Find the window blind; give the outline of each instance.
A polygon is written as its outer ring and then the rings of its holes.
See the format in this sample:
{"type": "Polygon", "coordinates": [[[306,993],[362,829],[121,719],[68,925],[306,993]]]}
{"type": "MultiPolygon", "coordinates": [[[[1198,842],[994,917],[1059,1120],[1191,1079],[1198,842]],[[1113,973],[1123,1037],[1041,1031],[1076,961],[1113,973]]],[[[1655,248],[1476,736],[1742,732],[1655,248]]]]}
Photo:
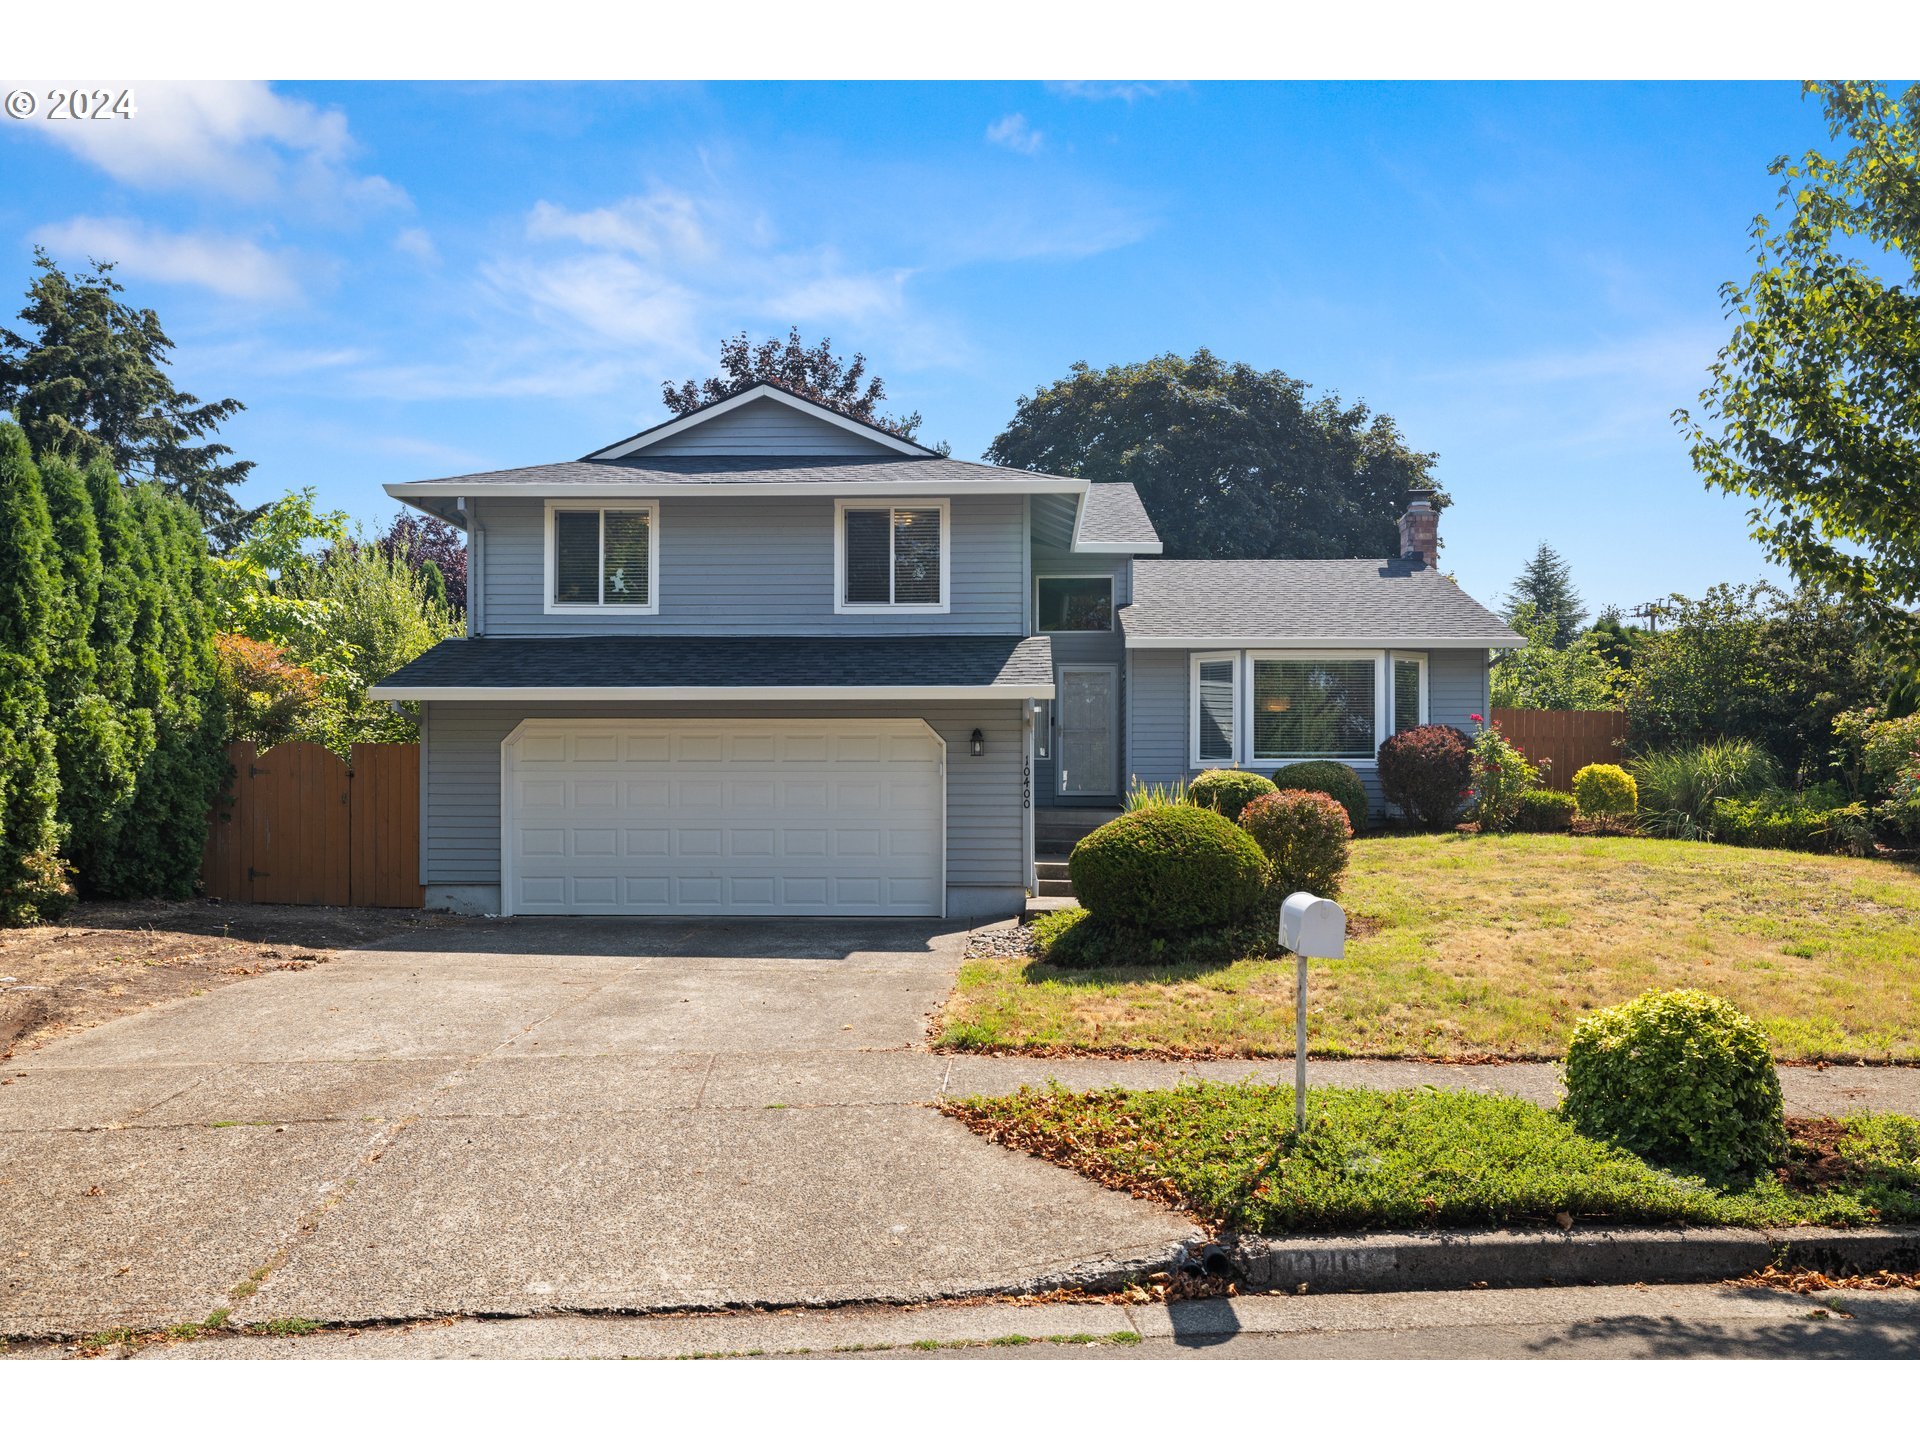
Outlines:
{"type": "Polygon", "coordinates": [[[1421,665],[1417,660],[1395,659],[1394,664],[1394,733],[1416,728],[1421,722],[1419,698],[1421,665]]]}
{"type": "Polygon", "coordinates": [[[887,603],[890,599],[890,539],[891,511],[884,509],[848,509],[844,514],[844,603],[887,603]]]}
{"type": "Polygon", "coordinates": [[[893,602],[899,604],[938,604],[940,600],[940,510],[932,508],[902,508],[893,511],[894,567],[893,602]]]}
{"type": "Polygon", "coordinates": [[[1198,667],[1198,735],[1197,756],[1203,760],[1231,762],[1235,757],[1235,673],[1238,662],[1233,659],[1201,661],[1198,667]]]}
{"type": "Polygon", "coordinates": [[[650,601],[650,515],[644,511],[623,512],[607,511],[603,513],[603,603],[645,605],[650,601]]]}
{"type": "Polygon", "coordinates": [[[1350,759],[1372,758],[1375,751],[1376,666],[1372,660],[1255,660],[1253,682],[1253,749],[1256,758],[1324,757],[1350,759]]]}
{"type": "Polygon", "coordinates": [[[554,541],[554,598],[555,603],[597,604],[600,539],[600,517],[597,511],[558,510],[553,513],[554,541]]]}

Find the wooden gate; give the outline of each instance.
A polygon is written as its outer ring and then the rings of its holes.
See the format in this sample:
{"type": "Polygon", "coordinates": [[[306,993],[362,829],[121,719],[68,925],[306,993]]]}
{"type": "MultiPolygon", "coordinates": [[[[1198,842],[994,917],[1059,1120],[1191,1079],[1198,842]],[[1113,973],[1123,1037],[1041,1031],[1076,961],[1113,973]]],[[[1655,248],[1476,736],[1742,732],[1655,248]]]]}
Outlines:
{"type": "Polygon", "coordinates": [[[414,744],[363,744],[353,746],[349,762],[309,742],[288,742],[263,753],[247,742],[237,742],[227,751],[234,770],[231,804],[213,817],[203,862],[202,885],[208,897],[262,903],[420,907],[423,897],[419,876],[419,747],[414,744]]]}
{"type": "Polygon", "coordinates": [[[1490,718],[1535,766],[1548,759],[1552,767],[1544,773],[1541,784],[1560,790],[1570,789],[1574,775],[1588,764],[1621,762],[1628,721],[1624,711],[1507,709],[1494,708],[1490,718]]]}

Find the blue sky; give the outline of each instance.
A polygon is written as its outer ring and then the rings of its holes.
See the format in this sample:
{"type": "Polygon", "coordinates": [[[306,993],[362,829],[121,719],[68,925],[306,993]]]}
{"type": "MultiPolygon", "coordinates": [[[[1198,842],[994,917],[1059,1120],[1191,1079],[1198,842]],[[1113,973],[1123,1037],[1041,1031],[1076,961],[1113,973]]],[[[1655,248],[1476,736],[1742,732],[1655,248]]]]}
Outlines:
{"type": "Polygon", "coordinates": [[[898,409],[924,413],[924,436],[976,458],[1027,392],[1082,359],[1096,366],[1205,346],[1391,412],[1451,490],[1445,561],[1480,599],[1495,600],[1542,538],[1563,551],[1590,602],[1624,604],[1767,573],[1738,502],[1702,489],[1668,413],[1692,400],[1726,331],[1716,287],[1747,272],[1747,224],[1774,201],[1768,160],[1824,141],[1818,108],[1792,84],[809,85],[444,85],[140,85],[132,121],[0,121],[0,225],[17,294],[36,240],[66,262],[115,257],[134,301],[156,307],[179,346],[175,374],[188,390],[247,402],[226,437],[259,466],[243,497],[254,502],[302,485],[370,523],[393,513],[381,483],[572,457],[660,418],[659,381],[706,374],[723,334],[802,331],[866,353],[898,409]]]}

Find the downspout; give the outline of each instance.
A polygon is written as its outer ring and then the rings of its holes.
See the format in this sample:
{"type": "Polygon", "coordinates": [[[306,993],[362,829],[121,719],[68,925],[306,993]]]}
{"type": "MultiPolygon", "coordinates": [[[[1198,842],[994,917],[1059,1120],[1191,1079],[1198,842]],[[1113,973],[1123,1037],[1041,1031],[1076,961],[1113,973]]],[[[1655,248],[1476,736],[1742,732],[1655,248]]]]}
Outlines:
{"type": "Polygon", "coordinates": [[[1038,895],[1035,856],[1034,775],[1034,741],[1036,701],[1028,697],[1022,701],[1024,750],[1023,807],[1023,822],[1024,866],[1028,895],[1038,895]]]}

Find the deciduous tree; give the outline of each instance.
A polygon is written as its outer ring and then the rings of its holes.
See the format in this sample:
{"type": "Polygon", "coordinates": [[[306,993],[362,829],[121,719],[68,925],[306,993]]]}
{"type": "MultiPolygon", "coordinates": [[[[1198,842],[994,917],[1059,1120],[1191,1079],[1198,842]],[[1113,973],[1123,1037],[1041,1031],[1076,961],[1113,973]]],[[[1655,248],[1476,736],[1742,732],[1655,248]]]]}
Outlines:
{"type": "Polygon", "coordinates": [[[911,440],[922,421],[918,412],[902,417],[883,414],[879,408],[887,393],[883,379],[866,374],[866,358],[857,351],[850,362],[832,352],[830,337],[808,347],[795,327],[784,341],[770,338],[754,346],[744,331],[721,342],[719,374],[697,381],[663,382],[663,402],[676,417],[727,398],[762,382],[770,382],[819,404],[911,440]]]}
{"type": "Polygon", "coordinates": [[[986,457],[996,464],[1136,486],[1170,558],[1335,558],[1398,555],[1397,519],[1410,489],[1432,486],[1433,455],[1410,450],[1391,417],[1327,394],[1310,400],[1306,385],[1278,371],[1225,362],[1202,348],[1188,359],[1172,354],[1097,371],[1080,362],[1061,380],[1021,397],[1015,417],[992,443],[986,457]]]}
{"type": "Polygon", "coordinates": [[[1776,158],[1770,172],[1783,178],[1777,217],[1758,216],[1751,227],[1755,270],[1745,282],[1724,285],[1721,293],[1734,333],[1712,367],[1698,415],[1678,410],[1675,419],[1691,440],[1694,464],[1707,484],[1754,500],[1750,516],[1755,537],[1803,582],[1847,596],[1870,621],[1912,638],[1920,595],[1920,85],[1897,98],[1871,82],[1836,82],[1808,86],[1821,100],[1838,153],[1776,158]]]}

